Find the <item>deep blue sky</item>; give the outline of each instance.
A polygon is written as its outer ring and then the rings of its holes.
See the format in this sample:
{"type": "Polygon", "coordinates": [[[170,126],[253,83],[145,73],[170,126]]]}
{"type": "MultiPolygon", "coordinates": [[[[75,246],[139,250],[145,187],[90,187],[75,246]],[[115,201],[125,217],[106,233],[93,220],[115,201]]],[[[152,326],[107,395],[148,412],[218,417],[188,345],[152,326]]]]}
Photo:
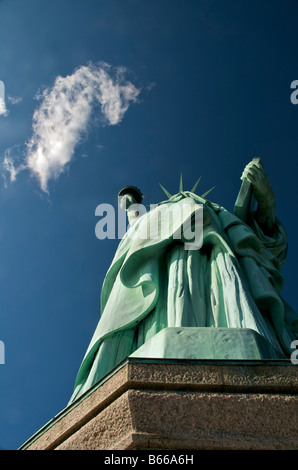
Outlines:
{"type": "Polygon", "coordinates": [[[161,183],[172,193],[177,192],[182,171],[185,189],[191,189],[198,177],[202,177],[197,193],[216,186],[209,198],[232,211],[241,182],[239,178],[245,165],[255,156],[261,156],[277,198],[277,214],[284,224],[289,238],[288,260],[282,271],[286,280],[283,295],[297,311],[296,237],[298,232],[297,155],[298,107],[290,102],[291,82],[298,79],[297,44],[298,1],[294,0],[149,0],[0,0],[0,79],[5,83],[7,115],[0,116],[0,164],[9,150],[16,164],[24,158],[25,143],[32,137],[33,112],[41,105],[35,95],[41,90],[52,87],[57,76],[66,77],[82,66],[103,61],[115,68],[126,67],[126,77],[140,92],[137,103],[131,103],[122,120],[117,125],[102,125],[96,110],[65,171],[55,180],[49,180],[48,194],[41,190],[38,180],[27,170],[21,171],[14,182],[0,177],[0,339],[5,345],[5,364],[0,366],[0,449],[15,449],[65,407],[72,393],[76,374],[99,318],[99,303],[101,286],[119,240],[98,240],[95,235],[95,208],[102,203],[116,204],[117,191],[128,184],[139,186],[146,196],[146,204],[158,202],[165,198],[157,183],[161,183]]]}

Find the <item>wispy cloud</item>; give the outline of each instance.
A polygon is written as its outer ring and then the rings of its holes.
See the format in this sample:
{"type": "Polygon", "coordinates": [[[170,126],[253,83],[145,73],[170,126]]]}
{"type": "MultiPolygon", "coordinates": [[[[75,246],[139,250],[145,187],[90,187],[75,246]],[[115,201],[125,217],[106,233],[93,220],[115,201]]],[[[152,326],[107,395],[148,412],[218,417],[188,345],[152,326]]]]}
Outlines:
{"type": "Polygon", "coordinates": [[[72,74],[65,77],[57,76],[53,86],[45,90],[37,96],[41,101],[40,106],[34,112],[32,125],[33,131],[32,136],[26,144],[26,152],[25,161],[16,168],[12,158],[8,152],[3,164],[5,170],[9,172],[11,180],[16,178],[17,172],[26,168],[37,178],[43,191],[48,192],[48,180],[58,178],[72,160],[76,146],[88,128],[93,110],[100,111],[101,125],[115,125],[120,123],[130,104],[137,101],[140,90],[129,81],[125,79],[126,71],[123,67],[115,69],[105,63],[78,67],[72,74]]]}
{"type": "Polygon", "coordinates": [[[14,105],[18,104],[22,102],[22,97],[7,96],[7,101],[8,101],[13,105],[14,105]]]}
{"type": "Polygon", "coordinates": [[[1,164],[1,172],[4,182],[5,187],[7,187],[7,176],[9,176],[10,183],[11,182],[15,181],[18,173],[26,168],[26,166],[23,162],[22,152],[21,151],[20,146],[16,145],[5,150],[3,160],[1,164]]]}

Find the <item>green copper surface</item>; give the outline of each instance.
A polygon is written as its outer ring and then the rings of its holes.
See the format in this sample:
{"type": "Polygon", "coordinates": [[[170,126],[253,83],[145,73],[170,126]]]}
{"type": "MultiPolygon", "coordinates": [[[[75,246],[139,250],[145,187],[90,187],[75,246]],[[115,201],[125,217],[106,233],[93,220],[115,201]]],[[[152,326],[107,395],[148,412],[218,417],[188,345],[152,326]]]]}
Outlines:
{"type": "Polygon", "coordinates": [[[134,352],[130,357],[148,358],[191,359],[250,360],[257,360],[280,359],[285,357],[273,348],[270,342],[254,330],[242,328],[227,328],[193,327],[177,328],[173,327],[163,329],[134,352]]]}
{"type": "MultiPolygon", "coordinates": [[[[287,255],[287,236],[281,221],[275,217],[275,200],[264,169],[260,162],[253,161],[244,169],[243,178],[248,181],[250,196],[254,196],[258,204],[255,212],[249,203],[245,220],[219,205],[193,193],[183,190],[172,196],[167,192],[169,198],[137,219],[120,242],[104,281],[101,296],[101,317],[79,369],[71,402],[88,390],[115,366],[151,340],[156,349],[149,352],[154,356],[159,352],[163,358],[172,354],[171,348],[185,358],[195,352],[197,358],[209,358],[212,350],[212,359],[219,359],[229,353],[229,344],[234,353],[244,359],[263,357],[274,359],[278,357],[290,358],[292,341],[298,339],[298,316],[282,297],[281,292],[284,282],[281,269],[287,255]],[[193,216],[196,212],[198,204],[202,204],[204,212],[203,241],[201,249],[187,250],[182,240],[177,239],[175,235],[184,221],[174,216],[166,232],[159,233],[157,237],[143,237],[149,222],[157,220],[162,209],[163,218],[183,212],[187,201],[193,216]],[[190,328],[195,333],[185,336],[185,330],[175,337],[176,345],[162,340],[164,328],[190,328]]],[[[134,203],[133,195],[126,195],[128,205],[134,203]]],[[[180,188],[184,189],[181,178],[180,188]]],[[[168,336],[168,341],[172,341],[173,337],[168,336]]]]}

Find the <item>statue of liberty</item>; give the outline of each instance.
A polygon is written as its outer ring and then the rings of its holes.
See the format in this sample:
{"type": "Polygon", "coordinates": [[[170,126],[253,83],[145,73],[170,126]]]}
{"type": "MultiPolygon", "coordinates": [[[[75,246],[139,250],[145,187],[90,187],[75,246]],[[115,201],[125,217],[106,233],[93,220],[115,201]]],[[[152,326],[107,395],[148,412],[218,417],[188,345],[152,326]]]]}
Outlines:
{"type": "MultiPolygon", "coordinates": [[[[120,242],[103,284],[101,295],[101,317],[82,362],[76,380],[70,404],[88,390],[124,359],[133,354],[164,331],[180,328],[194,332],[252,332],[267,344],[263,359],[289,358],[292,351],[291,343],[298,338],[298,316],[280,294],[284,284],[281,268],[286,259],[287,249],[287,237],[284,227],[275,214],[275,197],[264,168],[259,159],[253,159],[245,168],[241,178],[243,182],[233,213],[206,198],[208,192],[199,197],[195,192],[197,184],[189,191],[184,191],[181,180],[179,192],[173,196],[164,189],[167,199],[148,212],[136,214],[136,208],[141,205],[143,195],[139,189],[132,186],[124,188],[119,194],[121,205],[127,212],[130,226],[120,242]],[[201,236],[199,244],[192,245],[183,236],[177,237],[177,231],[186,222],[191,233],[195,233],[195,225],[201,222],[201,236]],[[149,225],[155,219],[161,221],[155,225],[155,236],[143,236],[149,225]],[[170,212],[172,216],[171,222],[164,231],[158,230],[170,212]],[[258,204],[256,210],[251,203],[254,198],[258,204]],[[182,218],[175,217],[182,213],[182,218]]],[[[236,358],[225,351],[222,357],[220,352],[210,357],[215,359],[236,358]]],[[[251,359],[250,352],[244,353],[241,358],[251,359]]],[[[218,351],[222,347],[219,338],[218,351]]],[[[250,347],[244,343],[244,351],[250,347]]]]}

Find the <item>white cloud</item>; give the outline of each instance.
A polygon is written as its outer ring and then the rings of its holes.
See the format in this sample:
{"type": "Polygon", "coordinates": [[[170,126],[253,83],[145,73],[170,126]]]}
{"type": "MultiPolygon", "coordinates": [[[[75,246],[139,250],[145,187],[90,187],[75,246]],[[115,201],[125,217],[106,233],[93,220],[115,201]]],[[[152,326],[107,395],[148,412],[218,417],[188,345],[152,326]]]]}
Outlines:
{"type": "Polygon", "coordinates": [[[17,173],[17,169],[15,168],[13,159],[10,155],[9,153],[9,149],[7,149],[4,156],[3,163],[3,168],[10,176],[10,181],[15,181],[17,173]]]}
{"type": "Polygon", "coordinates": [[[8,101],[13,105],[20,104],[18,103],[22,102],[22,97],[19,97],[7,96],[7,101],[8,101]]]}
{"type": "Polygon", "coordinates": [[[5,150],[4,157],[2,163],[1,171],[4,181],[6,187],[6,174],[8,173],[9,174],[9,178],[11,182],[15,181],[18,173],[26,168],[26,164],[20,163],[16,164],[16,162],[20,160],[20,150],[18,145],[12,147],[5,150]]]}
{"type": "Polygon", "coordinates": [[[17,172],[21,169],[27,168],[39,181],[41,189],[47,193],[49,180],[58,178],[73,158],[75,147],[87,129],[93,110],[100,111],[101,120],[103,125],[114,125],[120,123],[130,104],[136,101],[140,91],[130,82],[125,80],[125,68],[114,69],[107,64],[102,64],[81,66],[70,75],[63,77],[57,77],[52,88],[44,90],[38,98],[42,100],[39,108],[35,110],[33,117],[33,133],[31,138],[26,144],[26,162],[16,169],[11,158],[5,160],[6,170],[10,173],[11,179],[15,179],[17,172]]]}

